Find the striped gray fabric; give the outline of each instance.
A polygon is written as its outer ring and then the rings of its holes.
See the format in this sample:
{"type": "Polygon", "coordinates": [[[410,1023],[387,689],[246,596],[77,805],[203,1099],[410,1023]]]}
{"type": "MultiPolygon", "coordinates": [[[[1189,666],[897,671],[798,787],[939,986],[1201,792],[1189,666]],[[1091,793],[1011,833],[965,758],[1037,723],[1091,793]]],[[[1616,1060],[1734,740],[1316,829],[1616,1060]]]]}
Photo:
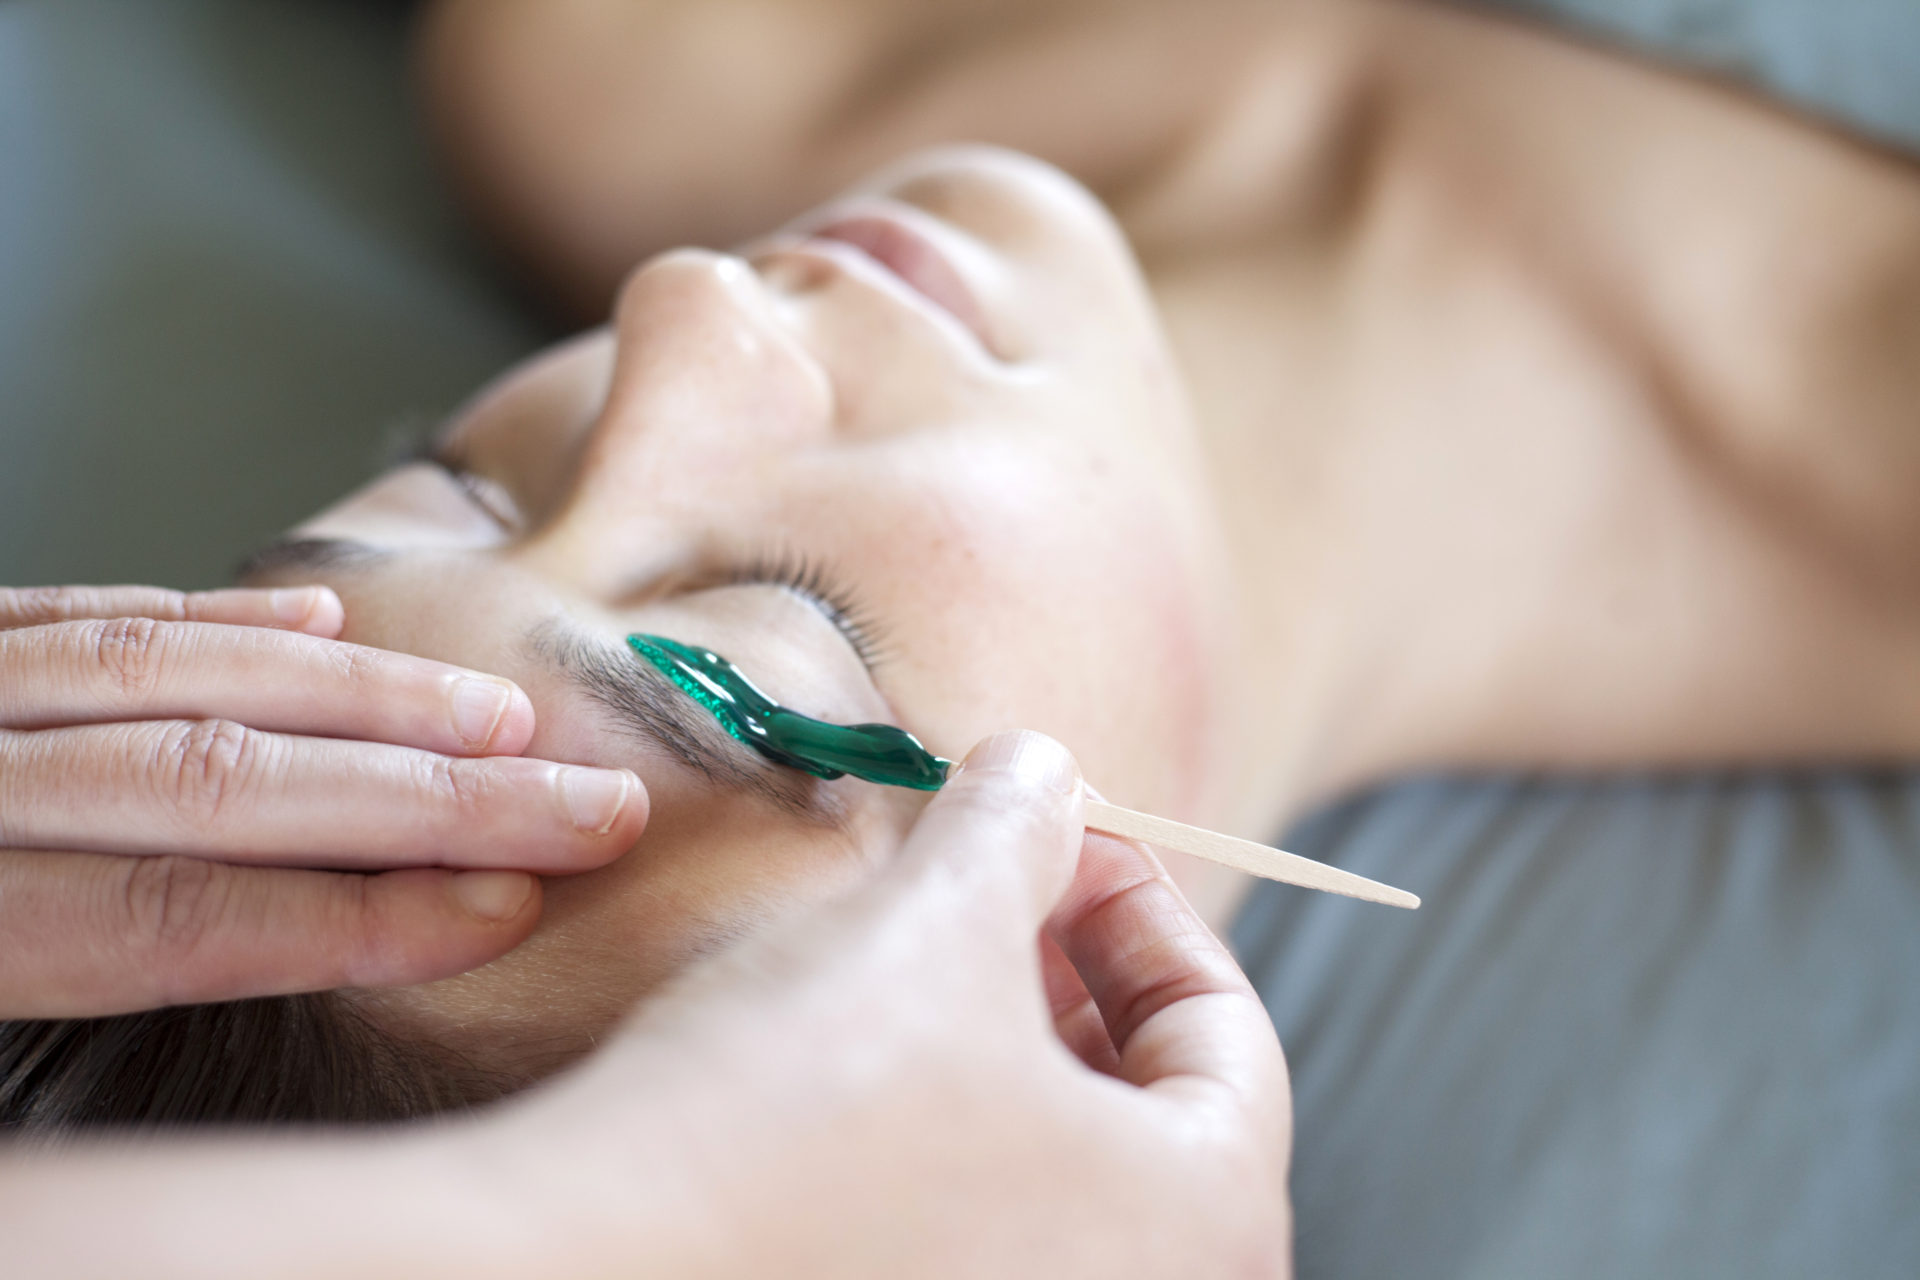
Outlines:
{"type": "MultiPolygon", "coordinates": [[[[1920,1276],[1920,777],[1839,775],[1564,781],[1431,779],[1402,784],[1324,812],[1289,834],[1287,847],[1421,893],[1419,918],[1272,885],[1257,889],[1232,934],[1289,1049],[1298,1113],[1294,1183],[1302,1277],[1903,1277],[1920,1276]]],[[[1682,63],[1737,77],[1842,125],[1920,151],[1920,4],[1904,0],[1497,0],[1494,6],[1577,27],[1682,63]]]]}
{"type": "Polygon", "coordinates": [[[1911,1277],[1920,1273],[1920,779],[1834,776],[1553,781],[1417,781],[1321,813],[1289,835],[1288,847],[1422,894],[1416,916],[1271,884],[1256,890],[1232,935],[1288,1047],[1298,1111],[1295,1186],[1302,1277],[1911,1277]]]}
{"type": "Polygon", "coordinates": [[[1634,45],[1657,57],[1740,78],[1771,94],[1854,131],[1909,150],[1920,150],[1920,5],[1911,0],[1481,0],[1487,5],[1634,45]]]}

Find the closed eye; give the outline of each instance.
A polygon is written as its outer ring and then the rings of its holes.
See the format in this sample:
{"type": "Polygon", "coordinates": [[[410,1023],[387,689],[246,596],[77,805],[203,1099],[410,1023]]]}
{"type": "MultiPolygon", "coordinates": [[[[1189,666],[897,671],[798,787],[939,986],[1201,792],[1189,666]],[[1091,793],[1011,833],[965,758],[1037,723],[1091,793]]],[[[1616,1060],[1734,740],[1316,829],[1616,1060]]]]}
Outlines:
{"type": "Polygon", "coordinates": [[[499,525],[502,530],[512,536],[524,532],[525,522],[518,504],[506,488],[497,482],[470,470],[440,455],[432,441],[417,452],[412,461],[436,468],[461,490],[471,504],[499,525]]]}
{"type": "Polygon", "coordinates": [[[794,593],[822,613],[840,632],[870,675],[881,658],[873,619],[844,584],[833,578],[819,562],[799,553],[780,552],[725,571],[711,586],[762,584],[778,587],[794,593]]]}
{"type": "MultiPolygon", "coordinates": [[[[699,590],[741,585],[769,585],[790,591],[820,612],[837,629],[870,675],[883,660],[884,652],[877,638],[879,629],[850,588],[831,574],[821,562],[804,554],[784,548],[698,577],[688,589],[699,590]]],[[[427,438],[416,447],[413,460],[439,469],[480,510],[511,535],[524,531],[524,520],[506,487],[466,468],[440,451],[437,439],[427,438]]]]}

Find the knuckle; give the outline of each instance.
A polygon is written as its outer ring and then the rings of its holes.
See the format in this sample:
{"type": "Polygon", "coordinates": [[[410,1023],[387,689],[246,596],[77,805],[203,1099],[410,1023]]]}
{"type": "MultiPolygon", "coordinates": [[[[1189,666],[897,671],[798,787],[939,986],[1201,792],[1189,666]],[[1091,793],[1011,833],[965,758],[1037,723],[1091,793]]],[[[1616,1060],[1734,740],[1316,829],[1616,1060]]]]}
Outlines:
{"type": "Polygon", "coordinates": [[[0,614],[13,626],[32,628],[71,618],[71,600],[75,594],[70,587],[0,587],[0,614]]]}
{"type": "Polygon", "coordinates": [[[231,870],[217,864],[179,855],[134,859],[124,881],[123,913],[127,944],[158,977],[179,970],[200,946],[223,931],[234,899],[231,870]]]}
{"type": "Polygon", "coordinates": [[[385,954],[391,943],[377,926],[378,902],[373,889],[374,877],[365,875],[340,875],[330,879],[322,924],[326,936],[335,940],[341,967],[339,978],[344,985],[366,985],[386,968],[390,958],[385,954]]]}
{"type": "Polygon", "coordinates": [[[379,650],[355,644],[333,642],[323,644],[322,649],[341,683],[352,688],[366,688],[379,684],[390,667],[389,658],[379,650]]]}
{"type": "Polygon", "coordinates": [[[185,819],[199,826],[213,825],[257,785],[266,764],[265,736],[229,720],[201,720],[170,725],[163,734],[155,774],[164,796],[185,819]]]}
{"type": "Polygon", "coordinates": [[[89,593],[86,588],[38,587],[0,589],[0,615],[14,625],[26,626],[45,625],[69,620],[76,615],[83,597],[89,593]]]}
{"type": "Polygon", "coordinates": [[[948,783],[940,794],[954,812],[982,831],[1005,839],[1022,839],[1064,827],[1068,820],[1068,810],[1059,794],[1033,789],[1001,774],[968,772],[948,783]]]}
{"type": "Polygon", "coordinates": [[[90,623],[82,633],[86,637],[92,664],[114,690],[124,698],[135,699],[152,694],[162,681],[172,645],[173,631],[166,623],[143,617],[123,617],[90,623]]]}
{"type": "Polygon", "coordinates": [[[483,761],[429,756],[421,765],[420,790],[432,800],[437,808],[449,811],[454,820],[463,821],[478,817],[495,789],[493,773],[483,761]]]}
{"type": "Polygon", "coordinates": [[[178,620],[186,617],[186,596],[182,592],[158,587],[106,588],[87,586],[0,587],[0,627],[40,626],[117,614],[135,613],[157,619],[178,620]]]}

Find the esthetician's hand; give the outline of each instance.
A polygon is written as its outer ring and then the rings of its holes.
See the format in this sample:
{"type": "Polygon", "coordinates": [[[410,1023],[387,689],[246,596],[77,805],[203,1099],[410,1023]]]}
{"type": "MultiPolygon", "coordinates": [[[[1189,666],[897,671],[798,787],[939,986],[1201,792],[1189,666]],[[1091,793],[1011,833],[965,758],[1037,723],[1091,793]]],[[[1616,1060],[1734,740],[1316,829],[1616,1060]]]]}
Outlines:
{"type": "Polygon", "coordinates": [[[419,658],[341,643],[342,602],[325,587],[182,594],[144,586],[0,590],[0,1018],[92,1016],[171,1004],[337,987],[411,984],[467,971],[523,940],[539,914],[539,883],[529,872],[579,871],[616,858],[636,840],[646,818],[646,794],[633,774],[520,759],[535,724],[528,698],[509,682],[419,658]]]}
{"type": "Polygon", "coordinates": [[[897,860],[860,891],[783,933],[732,951],[645,1006],[625,1034],[573,1074],[506,1110],[470,1140],[472,1166],[511,1170],[496,1212],[565,1224],[504,1274],[901,1277],[1116,1276],[1278,1276],[1290,1271],[1286,1176],[1292,1128],[1287,1072],[1270,1020],[1245,977],[1145,850],[1099,835],[1082,840],[1080,792],[1073,760],[1049,738],[1008,734],[987,740],[927,807],[897,860]]]}
{"type": "Polygon", "coordinates": [[[1145,852],[1099,836],[1082,841],[1073,762],[1049,739],[1004,734],[975,749],[965,771],[932,799],[897,860],[849,897],[694,969],[585,1063],[531,1093],[467,1121],[370,1135],[278,1133],[0,1155],[0,1216],[12,1275],[243,1278],[293,1269],[312,1277],[761,1277],[1280,1277],[1290,1272],[1286,1175],[1291,1135],[1288,1077],[1269,1021],[1241,972],[1145,852]]]}

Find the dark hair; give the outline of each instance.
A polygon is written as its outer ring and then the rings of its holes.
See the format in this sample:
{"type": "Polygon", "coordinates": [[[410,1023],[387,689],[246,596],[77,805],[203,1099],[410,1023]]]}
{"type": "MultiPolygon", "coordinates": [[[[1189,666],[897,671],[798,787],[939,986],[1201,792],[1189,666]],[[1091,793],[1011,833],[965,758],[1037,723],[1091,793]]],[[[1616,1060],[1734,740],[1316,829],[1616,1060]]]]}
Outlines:
{"type": "Polygon", "coordinates": [[[505,1091],[504,1085],[466,1067],[456,1055],[402,1039],[375,1023],[347,997],[331,992],[169,1008],[93,1019],[0,1021],[0,1138],[33,1138],[104,1126],[398,1121],[488,1100],[505,1091]]]}

